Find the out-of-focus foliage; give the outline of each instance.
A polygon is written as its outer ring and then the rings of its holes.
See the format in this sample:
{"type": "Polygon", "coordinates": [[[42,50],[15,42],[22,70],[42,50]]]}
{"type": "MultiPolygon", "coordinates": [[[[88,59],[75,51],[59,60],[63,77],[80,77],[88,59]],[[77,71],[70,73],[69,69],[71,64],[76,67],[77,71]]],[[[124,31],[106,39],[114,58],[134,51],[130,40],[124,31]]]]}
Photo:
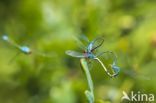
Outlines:
{"type": "MultiPolygon", "coordinates": [[[[33,54],[31,55],[26,55],[22,54],[15,59],[9,66],[8,64],[9,60],[19,51],[9,45],[0,38],[0,103],[87,103],[87,100],[85,96],[84,91],[88,89],[87,81],[80,67],[80,60],[75,58],[70,57],[65,54],[65,51],[69,49],[75,50],[79,50],[75,41],[73,40],[72,35],[78,36],[80,33],[79,29],[91,40],[99,36],[103,35],[105,39],[104,43],[99,51],[114,51],[118,57],[117,65],[120,66],[121,70],[118,76],[112,79],[107,75],[99,63],[95,62],[93,68],[90,70],[94,85],[94,89],[95,101],[98,103],[120,103],[123,90],[129,93],[131,91],[156,94],[156,78],[155,80],[156,66],[156,1],[154,0],[93,0],[18,0],[0,0],[0,35],[7,35],[17,42],[19,44],[24,45],[28,45],[32,48],[40,51],[49,53],[51,52],[55,52],[59,55],[57,57],[49,58],[44,57],[33,54]]],[[[103,57],[104,64],[108,67],[111,61],[109,56],[107,55],[103,57]]]]}

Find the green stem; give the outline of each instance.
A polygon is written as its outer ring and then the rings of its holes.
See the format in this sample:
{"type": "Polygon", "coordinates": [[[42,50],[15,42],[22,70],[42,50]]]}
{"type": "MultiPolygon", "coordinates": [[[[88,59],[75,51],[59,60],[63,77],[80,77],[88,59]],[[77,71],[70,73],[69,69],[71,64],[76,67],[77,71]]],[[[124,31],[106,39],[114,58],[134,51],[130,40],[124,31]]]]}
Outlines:
{"type": "Polygon", "coordinates": [[[93,83],[89,70],[86,60],[83,58],[79,61],[81,61],[82,69],[83,69],[85,74],[87,78],[90,91],[86,90],[85,93],[86,96],[89,102],[90,103],[94,103],[94,90],[93,83]]]}

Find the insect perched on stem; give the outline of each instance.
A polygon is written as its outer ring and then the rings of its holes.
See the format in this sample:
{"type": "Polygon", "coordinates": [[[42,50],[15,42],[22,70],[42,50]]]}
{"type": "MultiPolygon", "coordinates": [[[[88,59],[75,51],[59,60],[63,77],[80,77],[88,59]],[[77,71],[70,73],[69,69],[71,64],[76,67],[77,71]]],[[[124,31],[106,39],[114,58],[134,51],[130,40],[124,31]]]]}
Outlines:
{"type": "MultiPolygon", "coordinates": [[[[103,37],[99,37],[97,38],[91,42],[88,42],[88,43],[87,47],[85,47],[84,53],[74,51],[70,50],[67,50],[66,53],[67,55],[78,58],[87,58],[89,61],[89,59],[93,59],[97,61],[101,64],[103,68],[110,77],[114,77],[118,75],[119,73],[119,67],[114,66],[116,65],[117,57],[114,53],[110,51],[106,51],[98,54],[96,56],[94,53],[95,49],[96,51],[101,45],[102,47],[102,45],[104,41],[103,37]],[[115,56],[115,59],[111,67],[111,69],[113,73],[114,74],[109,73],[102,61],[98,58],[100,56],[105,53],[110,53],[115,56]],[[99,41],[101,42],[98,42],[99,41]]],[[[76,38],[77,41],[81,43],[82,46],[82,42],[81,42],[76,38]]],[[[88,38],[87,41],[89,41],[88,38]]],[[[86,37],[85,38],[86,40],[86,37]]]]}

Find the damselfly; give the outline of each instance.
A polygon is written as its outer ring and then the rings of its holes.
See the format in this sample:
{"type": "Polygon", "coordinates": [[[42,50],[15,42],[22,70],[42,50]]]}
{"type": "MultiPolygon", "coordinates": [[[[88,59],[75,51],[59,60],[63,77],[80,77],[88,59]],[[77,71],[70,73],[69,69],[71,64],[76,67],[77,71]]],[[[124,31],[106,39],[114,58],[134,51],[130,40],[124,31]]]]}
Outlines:
{"type": "Polygon", "coordinates": [[[21,53],[21,52],[25,54],[29,55],[33,53],[34,53],[41,56],[48,57],[52,57],[56,56],[56,53],[52,53],[48,54],[35,50],[30,49],[29,47],[25,45],[23,46],[22,46],[18,44],[13,40],[6,35],[3,35],[2,38],[3,40],[8,42],[9,44],[13,46],[19,50],[21,51],[15,56],[15,57],[21,53]]]}
{"type": "MultiPolygon", "coordinates": [[[[119,71],[119,67],[114,66],[116,65],[116,62],[117,58],[115,54],[115,60],[112,66],[112,68],[113,74],[109,73],[102,61],[98,58],[98,57],[105,53],[111,53],[113,55],[114,53],[110,51],[106,51],[98,54],[96,56],[95,53],[92,53],[99,48],[103,43],[104,41],[103,37],[99,37],[97,38],[91,42],[89,42],[87,47],[85,47],[84,53],[82,53],[70,50],[66,51],[66,54],[73,57],[80,58],[84,58],[97,60],[102,66],[103,68],[110,77],[113,77],[118,75],[119,71]],[[100,41],[102,42],[97,43],[97,41],[101,40],[100,41]]],[[[80,42],[77,38],[76,40],[78,40],[80,42]]],[[[88,39],[87,41],[89,41],[88,39]]]]}
{"type": "Polygon", "coordinates": [[[2,39],[6,41],[13,46],[17,48],[21,51],[26,54],[31,54],[32,52],[32,50],[27,46],[21,46],[16,43],[11,39],[8,37],[8,36],[4,35],[3,34],[2,39]]]}

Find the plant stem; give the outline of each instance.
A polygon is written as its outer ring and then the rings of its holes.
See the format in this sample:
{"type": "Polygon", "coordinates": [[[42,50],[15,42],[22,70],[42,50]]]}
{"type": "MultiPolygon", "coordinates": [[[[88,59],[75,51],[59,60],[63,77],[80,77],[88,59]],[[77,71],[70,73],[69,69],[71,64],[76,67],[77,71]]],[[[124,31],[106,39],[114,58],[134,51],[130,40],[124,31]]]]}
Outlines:
{"type": "Polygon", "coordinates": [[[90,72],[89,73],[89,69],[86,61],[83,57],[80,61],[82,66],[82,70],[83,69],[85,74],[87,78],[88,84],[90,91],[86,90],[85,93],[86,96],[89,102],[90,103],[94,103],[94,90],[93,83],[90,72]]]}

